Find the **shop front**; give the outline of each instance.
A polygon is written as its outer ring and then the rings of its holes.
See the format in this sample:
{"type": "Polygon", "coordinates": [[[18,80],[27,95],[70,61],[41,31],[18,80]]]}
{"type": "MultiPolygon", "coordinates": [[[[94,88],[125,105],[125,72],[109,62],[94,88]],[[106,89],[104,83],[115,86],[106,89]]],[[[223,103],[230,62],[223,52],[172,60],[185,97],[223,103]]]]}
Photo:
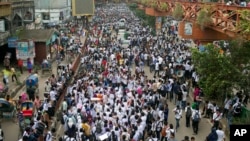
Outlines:
{"type": "Polygon", "coordinates": [[[35,55],[34,60],[35,63],[41,64],[44,59],[53,59],[54,56],[55,58],[54,51],[55,45],[57,41],[57,31],[56,31],[53,29],[47,29],[49,30],[43,29],[36,29],[34,30],[26,30],[21,32],[19,36],[19,40],[30,40],[34,41],[34,51],[35,55]]]}

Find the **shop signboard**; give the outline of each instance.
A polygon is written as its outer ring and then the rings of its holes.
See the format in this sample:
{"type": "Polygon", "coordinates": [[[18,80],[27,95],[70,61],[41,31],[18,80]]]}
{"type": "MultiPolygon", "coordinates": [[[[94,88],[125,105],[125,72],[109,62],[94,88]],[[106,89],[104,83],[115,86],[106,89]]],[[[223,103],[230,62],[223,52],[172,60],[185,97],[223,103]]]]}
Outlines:
{"type": "Polygon", "coordinates": [[[8,38],[8,47],[11,48],[16,48],[17,47],[17,43],[18,37],[12,37],[8,38]]]}

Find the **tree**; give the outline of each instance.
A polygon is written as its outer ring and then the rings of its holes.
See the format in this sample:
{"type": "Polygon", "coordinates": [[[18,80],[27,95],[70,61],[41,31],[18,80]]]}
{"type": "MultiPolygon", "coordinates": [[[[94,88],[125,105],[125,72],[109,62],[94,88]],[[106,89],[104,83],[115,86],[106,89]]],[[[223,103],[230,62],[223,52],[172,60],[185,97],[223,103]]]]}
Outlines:
{"type": "Polygon", "coordinates": [[[229,42],[229,45],[222,54],[221,48],[212,44],[205,45],[205,51],[201,52],[197,49],[192,49],[192,58],[195,69],[200,77],[199,85],[203,90],[206,98],[213,100],[223,99],[225,96],[225,94],[231,94],[233,89],[243,90],[243,91],[248,93],[249,89],[250,90],[249,86],[250,82],[250,50],[249,45],[250,47],[250,41],[236,40],[229,42]]]}
{"type": "Polygon", "coordinates": [[[212,11],[211,7],[208,7],[204,6],[198,13],[196,21],[197,24],[200,25],[201,29],[203,30],[205,27],[210,25],[210,23],[211,25],[213,21],[211,17],[212,13],[210,12],[212,11]]]}
{"type": "Polygon", "coordinates": [[[178,20],[182,19],[184,11],[181,4],[179,3],[177,3],[175,9],[174,7],[173,16],[176,20],[178,20]]]}
{"type": "Polygon", "coordinates": [[[230,56],[225,55],[220,53],[220,48],[217,47],[212,44],[209,44],[205,46],[205,52],[201,52],[197,49],[193,49],[192,52],[192,58],[195,68],[196,71],[200,77],[199,85],[202,89],[204,93],[206,98],[214,100],[222,99],[223,98],[225,93],[231,92],[231,89],[234,84],[237,77],[239,73],[235,67],[234,67],[230,61],[230,56]]]}
{"type": "Polygon", "coordinates": [[[238,11],[240,15],[240,21],[238,25],[238,27],[241,31],[242,29],[242,34],[245,35],[249,35],[250,33],[250,23],[249,25],[250,17],[250,11],[248,10],[240,10],[238,11]]]}

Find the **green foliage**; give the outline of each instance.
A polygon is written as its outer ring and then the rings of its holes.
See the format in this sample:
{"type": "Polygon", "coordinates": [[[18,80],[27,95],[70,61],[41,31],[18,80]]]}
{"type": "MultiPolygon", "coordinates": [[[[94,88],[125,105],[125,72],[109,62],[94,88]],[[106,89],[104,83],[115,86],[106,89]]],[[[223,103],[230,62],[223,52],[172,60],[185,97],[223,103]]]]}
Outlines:
{"type": "Polygon", "coordinates": [[[177,3],[175,8],[173,12],[173,17],[177,20],[178,20],[182,19],[184,11],[181,4],[179,3],[177,3]]]}
{"type": "Polygon", "coordinates": [[[168,6],[165,2],[161,2],[159,6],[159,10],[162,11],[167,11],[168,10],[168,6]]]}
{"type": "Polygon", "coordinates": [[[198,14],[196,21],[196,23],[200,25],[201,29],[203,29],[207,26],[211,24],[212,24],[213,21],[211,17],[212,13],[211,15],[211,8],[209,7],[205,7],[201,9],[198,14]]]}
{"type": "Polygon", "coordinates": [[[157,8],[157,1],[151,0],[149,4],[150,4],[150,7],[155,8],[157,8]]]}
{"type": "Polygon", "coordinates": [[[230,42],[229,41],[229,46],[224,53],[221,53],[220,48],[216,47],[212,44],[205,45],[205,52],[201,52],[197,49],[192,49],[192,60],[196,71],[200,77],[199,86],[203,89],[206,99],[213,100],[224,99],[225,94],[232,94],[232,89],[241,90],[246,91],[244,92],[249,92],[250,88],[250,50],[249,45],[250,47],[250,41],[235,40],[230,42]]]}
{"type": "Polygon", "coordinates": [[[143,21],[142,25],[145,26],[149,26],[154,29],[155,29],[155,17],[153,16],[146,15],[144,11],[139,9],[136,9],[132,10],[135,16],[139,18],[139,20],[140,18],[142,22],[143,21]]]}
{"type": "Polygon", "coordinates": [[[241,32],[246,35],[249,35],[250,33],[250,23],[249,25],[250,17],[250,11],[248,10],[240,10],[238,11],[240,15],[240,21],[238,25],[238,28],[243,31],[241,32]]]}
{"type": "Polygon", "coordinates": [[[131,3],[130,5],[129,3],[129,8],[130,10],[135,9],[139,6],[135,3],[131,3]]]}
{"type": "Polygon", "coordinates": [[[141,0],[141,3],[146,6],[149,4],[150,0],[141,0]]]}
{"type": "Polygon", "coordinates": [[[238,73],[236,68],[234,67],[230,61],[229,56],[224,55],[220,53],[220,49],[211,44],[207,44],[209,45],[205,46],[206,51],[204,52],[200,52],[199,50],[195,49],[192,50],[192,59],[196,70],[200,77],[199,85],[203,90],[206,98],[215,100],[217,99],[221,99],[223,98],[225,93],[230,92],[235,80],[238,73]]]}
{"type": "Polygon", "coordinates": [[[250,112],[245,106],[242,110],[241,116],[237,118],[233,118],[232,124],[237,124],[241,125],[248,124],[250,123],[250,112]]]}

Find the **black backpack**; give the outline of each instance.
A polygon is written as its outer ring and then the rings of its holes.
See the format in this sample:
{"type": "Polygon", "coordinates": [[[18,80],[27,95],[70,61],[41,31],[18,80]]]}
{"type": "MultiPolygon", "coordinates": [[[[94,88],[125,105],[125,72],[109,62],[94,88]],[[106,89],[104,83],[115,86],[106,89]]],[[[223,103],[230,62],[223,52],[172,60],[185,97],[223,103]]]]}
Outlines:
{"type": "Polygon", "coordinates": [[[152,112],[149,112],[147,115],[146,121],[147,125],[148,123],[152,123],[153,117],[154,119],[152,112]]]}
{"type": "Polygon", "coordinates": [[[186,117],[191,117],[192,113],[192,111],[190,107],[187,108],[186,117]]]}
{"type": "Polygon", "coordinates": [[[238,103],[234,110],[235,115],[236,114],[240,114],[242,110],[242,106],[239,102],[239,105],[238,103]]]}
{"type": "Polygon", "coordinates": [[[64,116],[62,114],[60,121],[63,126],[65,123],[64,116]]]}

